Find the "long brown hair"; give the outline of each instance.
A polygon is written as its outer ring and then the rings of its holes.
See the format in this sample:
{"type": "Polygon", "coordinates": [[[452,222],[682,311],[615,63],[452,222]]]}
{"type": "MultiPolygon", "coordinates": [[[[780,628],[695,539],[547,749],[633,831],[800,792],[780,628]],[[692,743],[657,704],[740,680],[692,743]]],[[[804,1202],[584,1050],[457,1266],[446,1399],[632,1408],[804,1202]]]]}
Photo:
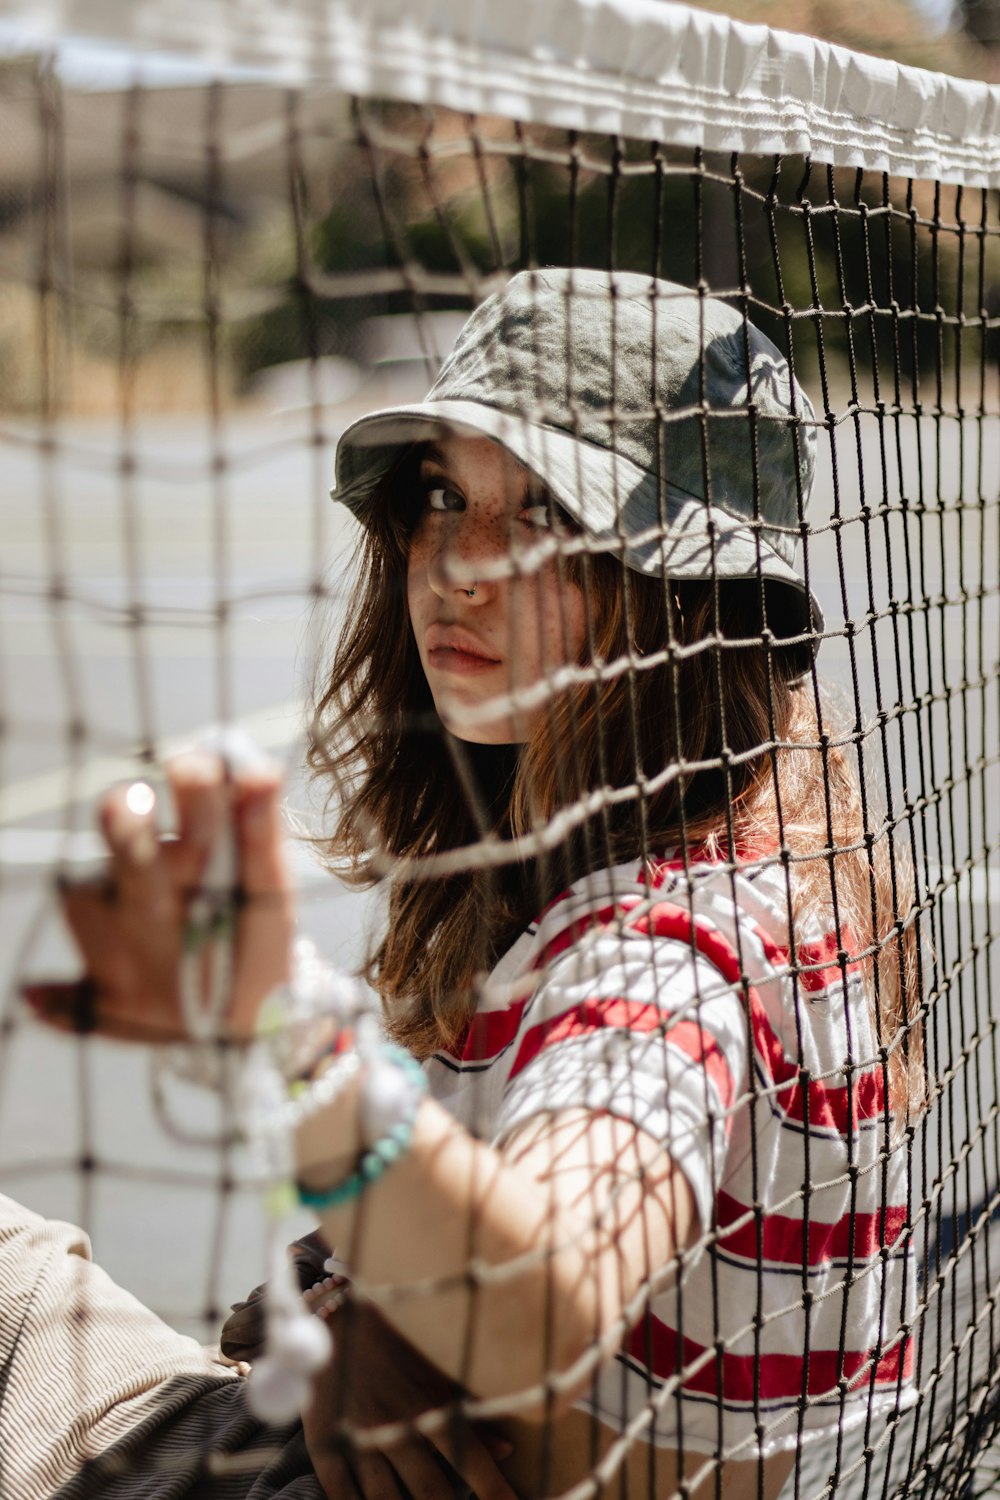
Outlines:
{"type": "Polygon", "coordinates": [[[831,910],[841,946],[865,969],[897,1116],[918,1105],[923,1095],[916,942],[908,864],[891,828],[877,829],[863,804],[853,742],[836,734],[812,672],[809,648],[779,638],[785,585],[756,581],[672,581],[638,574],[609,553],[578,554],[565,565],[588,599],[587,659],[595,669],[553,699],[520,751],[498,752],[465,745],[444,731],[436,715],[409,624],[405,589],[408,524],[398,473],[376,500],[360,545],[358,586],[317,705],[309,764],[327,784],[334,832],[319,845],[332,868],[353,884],[368,885],[391,872],[386,932],[366,963],[366,978],[382,995],[389,1031],[420,1057],[459,1041],[474,1011],[477,981],[547,900],[588,870],[697,843],[708,854],[740,860],[778,858],[789,868],[791,947],[797,912],[831,910]]]}

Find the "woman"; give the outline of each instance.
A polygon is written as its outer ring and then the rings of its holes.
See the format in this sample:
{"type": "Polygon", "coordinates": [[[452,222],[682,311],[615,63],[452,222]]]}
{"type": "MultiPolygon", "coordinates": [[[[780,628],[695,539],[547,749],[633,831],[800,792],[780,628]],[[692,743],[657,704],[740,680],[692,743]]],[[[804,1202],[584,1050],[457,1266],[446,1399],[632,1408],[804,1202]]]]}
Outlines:
{"type": "MultiPolygon", "coordinates": [[[[327,852],[359,882],[391,874],[386,932],[368,967],[393,1038],[421,1061],[429,1097],[400,1088],[373,1128],[373,1078],[407,1072],[397,1054],[371,1055],[298,1125],[298,1187],[350,1269],[359,1309],[376,1310],[431,1377],[471,1396],[468,1415],[504,1418],[506,1480],[518,1494],[560,1493],[594,1473],[623,1493],[674,1494],[778,1495],[801,1443],[900,1409],[908,1397],[912,1284],[900,1126],[919,1101],[920,1044],[907,909],[888,835],[869,837],[856,780],[822,716],[808,671],[823,620],[793,562],[815,461],[812,411],[776,348],[729,306],[645,277],[550,270],[519,275],[473,315],[425,403],[363,418],[340,439],[336,493],[364,522],[360,587],[320,707],[312,765],[330,778],[341,810],[327,852]]],[[[248,1037],[262,999],[287,967],[289,911],[272,778],[258,770],[227,787],[210,761],[174,770],[180,840],[160,845],[151,816],[112,795],[103,808],[117,903],[92,892],[69,893],[65,910],[87,963],[89,1001],[104,1030],[176,1037],[185,909],[231,801],[244,894],[226,1031],[248,1037]]],[[[420,1443],[411,1436],[404,1461],[390,1444],[354,1476],[367,1496],[433,1492],[406,1469],[420,1443]]],[[[328,1493],[347,1480],[324,1405],[313,1403],[306,1436],[328,1493]]],[[[344,1357],[320,1385],[327,1403],[348,1393],[355,1371],[344,1357]]],[[[59,996],[35,995],[51,1019],[59,996]]]]}

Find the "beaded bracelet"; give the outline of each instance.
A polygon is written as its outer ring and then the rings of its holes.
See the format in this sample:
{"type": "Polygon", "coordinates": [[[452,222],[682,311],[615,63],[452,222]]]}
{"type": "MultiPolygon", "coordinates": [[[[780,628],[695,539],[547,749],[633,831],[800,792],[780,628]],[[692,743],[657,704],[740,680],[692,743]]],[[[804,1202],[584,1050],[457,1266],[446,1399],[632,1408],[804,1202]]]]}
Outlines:
{"type": "Polygon", "coordinates": [[[297,1180],[296,1188],[300,1204],[317,1211],[331,1210],[355,1199],[409,1149],[420,1101],[427,1088],[426,1077],[419,1063],[405,1050],[391,1043],[380,1043],[370,1060],[361,1087],[361,1110],[362,1132],[368,1144],[360,1156],[355,1171],[328,1188],[313,1190],[297,1180]]]}
{"type": "MultiPolygon", "coordinates": [[[[409,1146],[420,1100],[428,1085],[420,1065],[404,1050],[383,1041],[375,1014],[369,1011],[354,1016],[355,1049],[341,1054],[317,1077],[292,1081],[291,1092],[266,1050],[257,1090],[266,1126],[262,1138],[270,1144],[271,1217],[277,1222],[297,1195],[301,1202],[321,1211],[358,1196],[369,1183],[375,1181],[409,1146]],[[292,1181],[291,1159],[295,1132],[302,1121],[334,1099],[357,1073],[361,1073],[360,1116],[362,1139],[368,1143],[355,1172],[326,1192],[313,1192],[292,1181]]],[[[309,1382],[329,1357],[332,1340],[324,1319],[306,1310],[285,1257],[276,1247],[266,1307],[266,1352],[255,1362],[246,1397],[253,1412],[262,1420],[275,1425],[293,1420],[309,1399],[309,1382]]]]}

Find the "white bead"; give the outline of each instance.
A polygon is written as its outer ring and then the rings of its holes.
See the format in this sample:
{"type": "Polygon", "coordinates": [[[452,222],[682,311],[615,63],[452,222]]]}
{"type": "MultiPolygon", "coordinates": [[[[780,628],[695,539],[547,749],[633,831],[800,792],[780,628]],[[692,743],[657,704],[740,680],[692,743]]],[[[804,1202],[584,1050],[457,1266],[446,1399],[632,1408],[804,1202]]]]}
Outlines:
{"type": "Polygon", "coordinates": [[[382,1033],[377,1017],[369,1010],[357,1016],[354,1031],[354,1043],[356,1051],[366,1063],[373,1064],[378,1056],[382,1043],[382,1033]]]}
{"type": "Polygon", "coordinates": [[[376,1061],[370,1065],[363,1082],[361,1093],[361,1125],[363,1137],[367,1144],[372,1145],[389,1135],[393,1127],[408,1121],[413,1113],[414,1087],[401,1067],[391,1063],[376,1061]]]}
{"type": "Polygon", "coordinates": [[[302,1312],[289,1317],[274,1320],[268,1329],[268,1351],[273,1357],[294,1373],[309,1376],[318,1372],[328,1362],[332,1349],[332,1340],[328,1329],[323,1320],[308,1312],[302,1312]]]}
{"type": "Polygon", "coordinates": [[[255,1363],[247,1385],[247,1404],[253,1415],[268,1425],[281,1426],[297,1420],[310,1395],[310,1385],[307,1377],[291,1370],[274,1356],[265,1356],[255,1363]]]}

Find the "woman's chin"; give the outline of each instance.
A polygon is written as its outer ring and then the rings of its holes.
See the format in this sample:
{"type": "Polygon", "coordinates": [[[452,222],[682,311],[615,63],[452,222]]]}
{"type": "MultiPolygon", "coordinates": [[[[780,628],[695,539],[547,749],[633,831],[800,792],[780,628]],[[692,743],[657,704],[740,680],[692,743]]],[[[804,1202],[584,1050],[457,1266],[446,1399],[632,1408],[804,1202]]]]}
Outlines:
{"type": "Polygon", "coordinates": [[[478,715],[474,706],[467,703],[456,704],[452,703],[444,704],[439,703],[435,705],[442,724],[457,740],[478,745],[497,745],[523,743],[528,735],[528,727],[521,720],[509,715],[498,716],[485,713],[478,715]]]}
{"type": "Polygon", "coordinates": [[[516,732],[515,727],[510,721],[498,720],[480,726],[472,725],[466,720],[455,723],[440,715],[446,728],[458,740],[474,745],[493,746],[522,743],[525,737],[523,733],[516,732]]]}

